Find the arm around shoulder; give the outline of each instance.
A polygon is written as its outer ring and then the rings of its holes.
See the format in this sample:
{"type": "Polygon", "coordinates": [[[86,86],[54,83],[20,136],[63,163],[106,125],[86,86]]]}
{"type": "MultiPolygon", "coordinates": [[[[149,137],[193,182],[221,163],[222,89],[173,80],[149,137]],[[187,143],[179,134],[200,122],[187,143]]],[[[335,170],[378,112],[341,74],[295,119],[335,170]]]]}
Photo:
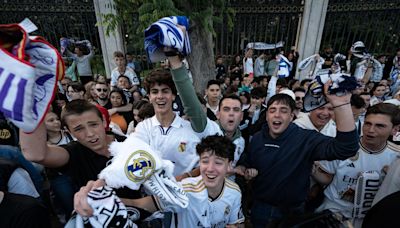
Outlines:
{"type": "Polygon", "coordinates": [[[60,167],[64,165],[68,162],[69,158],[69,154],[64,148],[57,146],[48,146],[46,140],[47,136],[46,135],[46,128],[43,122],[35,131],[29,134],[25,133],[20,129],[20,138],[21,150],[25,158],[30,161],[36,162],[45,166],[53,168],[60,167]]]}

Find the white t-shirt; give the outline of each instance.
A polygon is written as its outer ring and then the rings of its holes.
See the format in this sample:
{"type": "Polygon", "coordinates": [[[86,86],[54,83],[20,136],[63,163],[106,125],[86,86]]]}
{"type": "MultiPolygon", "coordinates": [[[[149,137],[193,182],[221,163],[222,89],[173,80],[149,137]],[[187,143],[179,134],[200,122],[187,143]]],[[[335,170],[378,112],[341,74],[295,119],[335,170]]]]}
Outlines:
{"type": "MultiPolygon", "coordinates": [[[[140,82],[135,72],[130,67],[126,67],[125,73],[123,75],[127,76],[129,78],[132,85],[139,85],[140,83],[140,82]]],[[[118,68],[116,68],[112,70],[111,75],[111,86],[116,86],[117,84],[118,78],[121,74],[118,70],[118,68]]]]}
{"type": "Polygon", "coordinates": [[[244,68],[243,71],[244,74],[249,74],[247,75],[253,74],[254,71],[253,66],[253,59],[251,58],[244,58],[243,60],[243,64],[244,68]]]}
{"type": "Polygon", "coordinates": [[[218,133],[218,129],[221,135],[222,134],[217,125],[210,123],[213,121],[209,120],[206,129],[201,133],[194,132],[189,121],[183,119],[175,114],[175,118],[170,127],[166,128],[162,127],[156,116],[147,119],[139,123],[132,134],[150,145],[152,149],[159,152],[161,158],[172,161],[175,165],[174,172],[174,176],[180,175],[193,169],[198,166],[199,157],[196,152],[196,146],[204,136],[218,133]]]}
{"type": "Polygon", "coordinates": [[[379,152],[373,154],[360,144],[360,148],[355,156],[342,161],[341,160],[327,161],[320,161],[321,168],[327,172],[327,173],[334,174],[333,180],[324,191],[325,199],[321,206],[316,211],[320,211],[328,209],[334,212],[338,212],[347,218],[352,218],[352,211],[354,207],[354,195],[359,174],[366,171],[376,171],[380,174],[382,169],[385,165],[389,165],[396,159],[398,154],[389,148],[387,146],[379,152]]]}
{"type": "Polygon", "coordinates": [[[180,227],[184,228],[193,227],[206,227],[225,228],[227,224],[236,224],[244,222],[244,217],[241,208],[241,193],[237,184],[225,178],[225,183],[222,191],[218,198],[213,200],[209,198],[207,189],[205,186],[201,176],[191,178],[185,178],[180,183],[184,191],[187,192],[189,200],[189,206],[186,208],[181,208],[175,205],[171,204],[168,205],[156,199],[159,208],[163,211],[169,211],[177,213],[177,220],[173,221],[170,227],[180,227]]]}
{"type": "Polygon", "coordinates": [[[320,130],[319,130],[315,127],[311,121],[309,113],[300,113],[297,118],[297,119],[293,121],[295,124],[304,129],[315,130],[326,136],[335,137],[336,135],[337,127],[336,129],[336,124],[332,119],[320,130]]]}
{"type": "Polygon", "coordinates": [[[66,52],[68,56],[73,57],[75,62],[76,62],[76,65],[79,76],[84,76],[82,77],[88,76],[92,76],[92,73],[91,66],[90,62],[94,55],[94,51],[91,49],[90,48],[90,52],[88,55],[84,55],[80,56],[80,57],[73,53],[69,51],[66,52]]]}

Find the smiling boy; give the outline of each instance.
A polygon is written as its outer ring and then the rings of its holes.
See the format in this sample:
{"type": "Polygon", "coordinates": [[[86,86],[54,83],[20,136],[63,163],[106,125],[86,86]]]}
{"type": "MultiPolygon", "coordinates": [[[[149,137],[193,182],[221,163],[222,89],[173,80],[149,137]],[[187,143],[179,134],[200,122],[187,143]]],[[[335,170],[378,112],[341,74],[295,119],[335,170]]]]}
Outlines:
{"type": "Polygon", "coordinates": [[[241,208],[241,193],[239,187],[233,182],[225,177],[233,157],[234,145],[227,137],[214,135],[205,138],[195,147],[200,158],[200,176],[187,178],[183,179],[180,183],[184,191],[188,194],[189,200],[189,206],[186,208],[182,208],[176,205],[170,204],[160,201],[157,197],[151,196],[140,199],[128,200],[124,201],[125,204],[145,209],[152,212],[159,211],[168,211],[176,213],[175,219],[170,227],[235,227],[244,222],[244,217],[241,208]]]}

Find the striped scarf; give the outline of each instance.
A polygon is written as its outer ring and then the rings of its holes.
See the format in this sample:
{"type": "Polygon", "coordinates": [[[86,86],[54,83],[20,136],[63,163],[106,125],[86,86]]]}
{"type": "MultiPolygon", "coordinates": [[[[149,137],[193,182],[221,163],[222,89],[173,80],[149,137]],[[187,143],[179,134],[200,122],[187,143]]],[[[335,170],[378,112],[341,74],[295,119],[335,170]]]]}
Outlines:
{"type": "Polygon", "coordinates": [[[191,48],[188,33],[189,25],[189,21],[187,17],[183,16],[171,16],[169,17],[165,17],[159,20],[148,27],[145,31],[145,48],[150,61],[153,62],[157,62],[166,59],[167,57],[164,52],[163,48],[166,47],[170,48],[178,52],[184,56],[186,56],[191,53],[191,48]],[[186,31],[182,31],[181,26],[185,27],[186,31]]]}
{"type": "Polygon", "coordinates": [[[28,32],[34,31],[36,27],[30,20],[26,19],[19,24],[12,24],[0,25],[0,57],[0,110],[4,115],[8,119],[12,122],[19,128],[28,133],[34,131],[44,119],[57,87],[57,80],[61,80],[64,75],[64,65],[61,57],[57,50],[43,38],[38,36],[28,36],[28,32]]]}

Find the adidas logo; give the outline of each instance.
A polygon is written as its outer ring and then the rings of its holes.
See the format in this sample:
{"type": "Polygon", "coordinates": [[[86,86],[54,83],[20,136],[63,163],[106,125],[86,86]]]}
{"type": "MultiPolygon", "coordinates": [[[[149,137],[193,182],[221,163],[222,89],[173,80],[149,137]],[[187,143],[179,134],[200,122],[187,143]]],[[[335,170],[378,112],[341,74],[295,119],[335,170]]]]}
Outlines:
{"type": "Polygon", "coordinates": [[[346,166],[349,167],[355,168],[355,167],[354,163],[351,163],[346,166]]]}

